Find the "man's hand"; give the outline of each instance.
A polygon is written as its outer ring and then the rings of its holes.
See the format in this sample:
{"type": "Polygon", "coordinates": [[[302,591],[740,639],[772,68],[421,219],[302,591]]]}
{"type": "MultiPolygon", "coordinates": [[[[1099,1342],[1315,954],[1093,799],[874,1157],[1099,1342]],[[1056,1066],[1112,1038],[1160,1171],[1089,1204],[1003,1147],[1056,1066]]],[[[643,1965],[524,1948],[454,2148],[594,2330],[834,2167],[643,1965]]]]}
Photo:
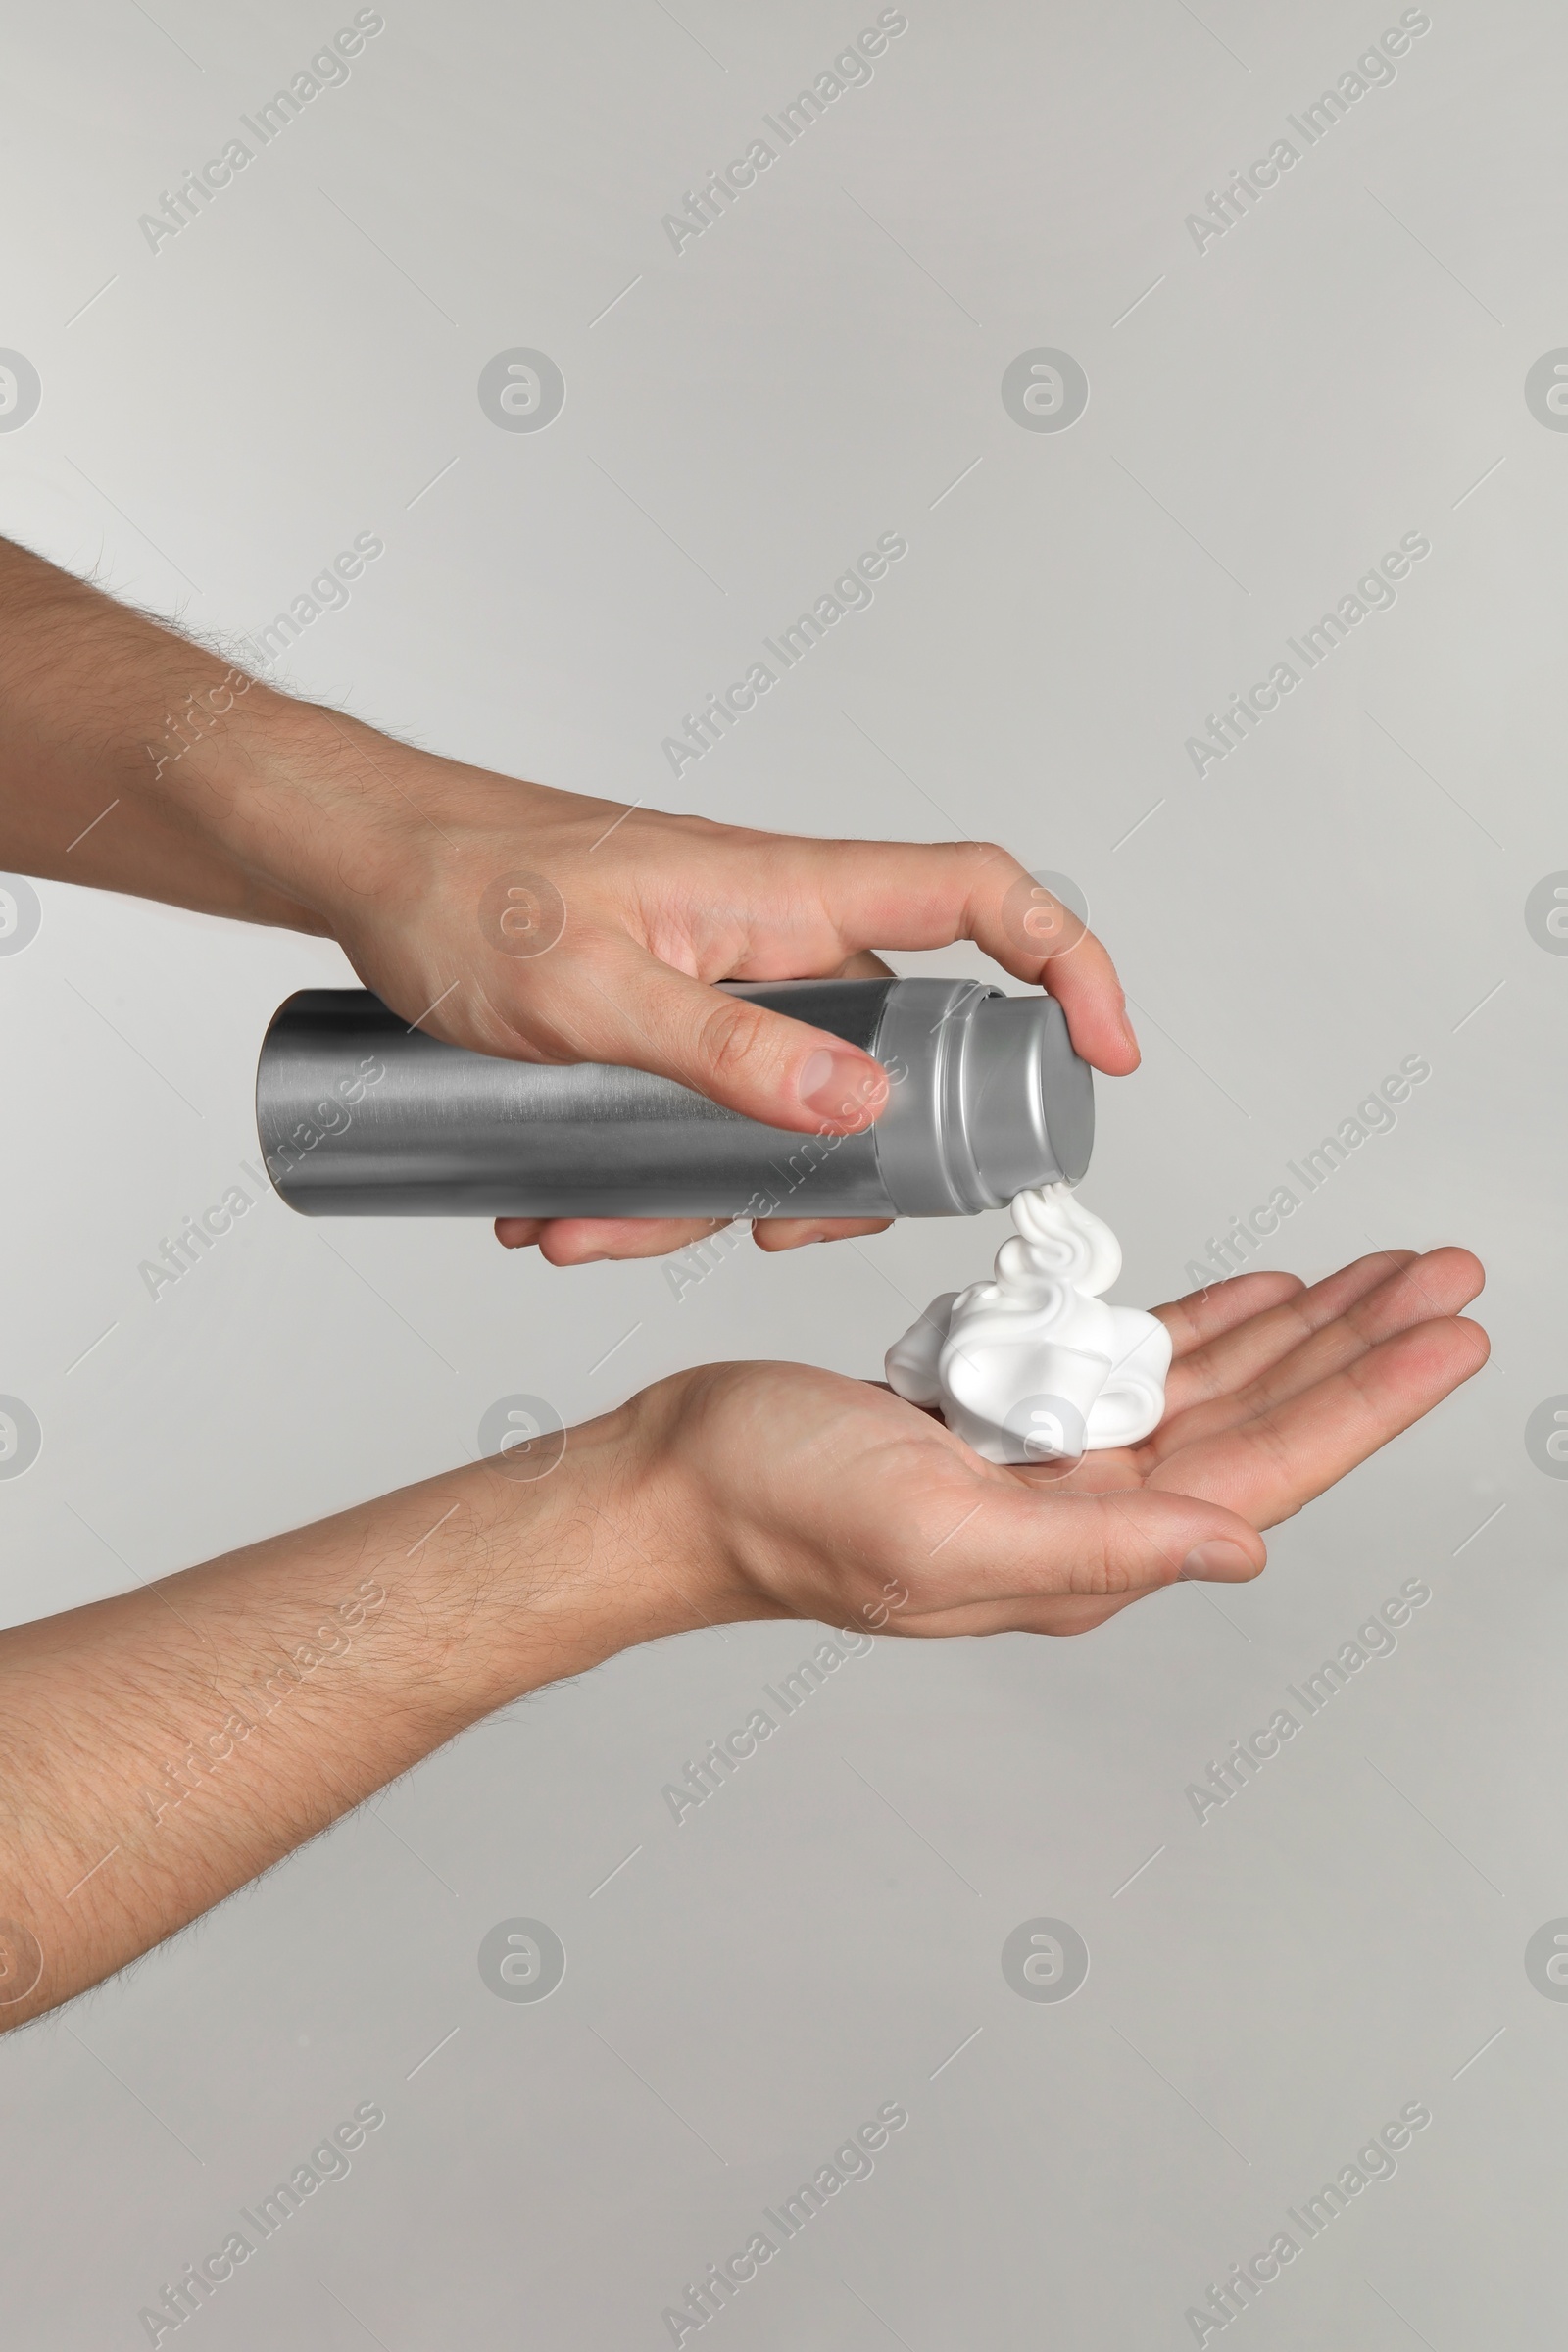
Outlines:
{"type": "Polygon", "coordinates": [[[796,1364],[727,1364],[674,1375],[597,1421],[90,1606],[0,1633],[0,2029],[47,2009],[149,1948],[494,1708],[643,1642],[723,1621],[790,1617],[898,1634],[1080,1633],[1178,1578],[1235,1581],[1255,1576],[1265,1557],[1259,1530],[1293,1513],[1429,1409],[1485,1362],[1486,1337],[1456,1313],[1482,1283],[1465,1250],[1366,1258],[1308,1291],[1288,1274],[1246,1275],[1164,1309],[1176,1346],[1166,1421],[1142,1447],[1093,1456],[1066,1480],[986,1464],[932,1417],[877,1387],[796,1364]]]}
{"type": "MultiPolygon", "coordinates": [[[[713,982],[880,972],[874,950],[927,950],[969,939],[1009,973],[1059,998],[1077,1050],[1103,1072],[1126,1074],[1139,1056],[1105,949],[1005,851],[992,846],[823,841],[755,831],[561,792],[431,756],[332,711],[296,702],[23,550],[0,540],[0,865],[336,937],[364,981],[412,1026],[488,1054],[545,1062],[611,1061],[667,1076],[743,1114],[794,1132],[852,1133],[874,1119],[886,1099],[886,1076],[873,1059],[830,1034],[718,993],[713,982]]],[[[497,1229],[509,1247],[536,1244],[558,1264],[657,1252],[712,1230],[711,1223],[505,1219],[497,1229]]],[[[764,1249],[879,1228],[876,1223],[775,1218],[756,1228],[764,1249]]]]}
{"type": "Polygon", "coordinates": [[[1479,1293],[1485,1276],[1471,1253],[1453,1248],[1364,1257],[1309,1290],[1289,1273],[1250,1273],[1155,1310],[1174,1335],[1165,1419],[1141,1446],[1092,1453],[1065,1478],[1047,1467],[988,1465],[939,1421],[882,1390],[804,1367],[772,1364],[713,1366],[675,1376],[633,1402],[657,1432],[658,1478],[677,1477],[694,1494],[678,1557],[716,1568],[713,1590],[729,1596],[713,1615],[780,1614],[853,1625],[873,1623],[891,1579],[906,1590],[885,1630],[906,1634],[1080,1633],[1178,1578],[1239,1582],[1256,1576],[1266,1557],[1259,1531],[1293,1514],[1424,1414],[1487,1360],[1486,1334],[1456,1312],[1479,1293]]]}
{"type": "MultiPolygon", "coordinates": [[[[716,991],[713,982],[885,973],[873,951],[931,949],[968,938],[1018,979],[1044,986],[1060,1000],[1078,1052],[1106,1073],[1131,1071],[1139,1056],[1114,970],[1102,946],[1004,850],[986,844],[928,845],[796,838],[592,800],[438,760],[326,713],[299,711],[285,764],[300,835],[273,839],[262,865],[271,886],[312,903],[368,984],[403,1017],[451,1042],[489,1054],[546,1062],[612,1061],[667,1076],[749,1117],[800,1133],[846,1134],[871,1123],[887,1100],[887,1079],[874,1059],[830,1034],[716,991]]],[[[510,1248],[537,1244],[555,1264],[657,1253],[714,1229],[708,1222],[500,1219],[497,1235],[510,1248]]],[[[756,1236],[765,1249],[882,1229],[880,1221],[760,1220],[756,1236]]]]}

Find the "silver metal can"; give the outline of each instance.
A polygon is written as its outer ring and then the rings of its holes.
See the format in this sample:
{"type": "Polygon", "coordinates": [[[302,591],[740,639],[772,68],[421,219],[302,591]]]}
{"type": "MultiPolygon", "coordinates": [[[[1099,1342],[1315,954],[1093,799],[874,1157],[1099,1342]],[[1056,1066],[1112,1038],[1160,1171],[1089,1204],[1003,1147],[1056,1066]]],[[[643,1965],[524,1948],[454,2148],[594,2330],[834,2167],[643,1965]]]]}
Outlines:
{"type": "Polygon", "coordinates": [[[1002,1206],[1023,1188],[1083,1175],[1091,1154],[1094,1121],[1092,1072],[1073,1050],[1059,1004],[1045,995],[1013,999],[980,981],[870,979],[727,984],[729,991],[854,1043],[885,1065],[892,1083],[886,1106],[874,1124],[856,1136],[801,1133],[751,1121],[671,1081],[631,1068],[590,1063],[557,1066],[473,1054],[411,1028],[368,991],[309,990],[290,997],[273,1017],[262,1047],[257,1079],[257,1120],[264,1162],[281,1199],[302,1213],[326,1216],[870,1217],[959,1215],[1002,1206]]]}

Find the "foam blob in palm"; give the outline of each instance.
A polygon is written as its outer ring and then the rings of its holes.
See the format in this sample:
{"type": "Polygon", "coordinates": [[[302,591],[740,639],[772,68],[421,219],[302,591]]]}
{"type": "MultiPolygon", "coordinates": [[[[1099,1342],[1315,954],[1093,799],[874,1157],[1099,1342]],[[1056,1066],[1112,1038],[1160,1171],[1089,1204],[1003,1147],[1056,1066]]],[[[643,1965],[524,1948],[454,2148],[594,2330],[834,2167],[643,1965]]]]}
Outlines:
{"type": "Polygon", "coordinates": [[[1171,1335],[1154,1316],[1102,1299],[1121,1272],[1121,1248],[1108,1227],[1080,1203],[1066,1183],[1019,1193],[1010,1204],[1015,1231],[997,1254],[993,1278],[939,1297],[886,1355],[886,1376],[895,1393],[916,1405],[940,1407],[947,1424],[982,1457],[997,1463],[1071,1462],[1084,1452],[1135,1444],[1154,1430],[1164,1411],[1164,1386],[1171,1355],[1171,1335]]]}

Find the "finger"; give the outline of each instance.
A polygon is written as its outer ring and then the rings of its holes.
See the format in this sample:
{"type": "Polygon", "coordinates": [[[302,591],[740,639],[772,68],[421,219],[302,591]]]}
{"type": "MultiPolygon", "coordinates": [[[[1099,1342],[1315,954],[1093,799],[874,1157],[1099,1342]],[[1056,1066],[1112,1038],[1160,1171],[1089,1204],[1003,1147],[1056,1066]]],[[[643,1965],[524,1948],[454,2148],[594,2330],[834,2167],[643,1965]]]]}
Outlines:
{"type": "Polygon", "coordinates": [[[759,1218],[754,1225],[753,1237],[759,1248],[769,1252],[783,1251],[810,1244],[879,1233],[889,1228],[892,1219],[862,1219],[759,1218]]]}
{"type": "Polygon", "coordinates": [[[847,957],[833,976],[841,978],[893,978],[898,977],[880,956],[868,951],[861,951],[847,957]]]}
{"type": "Polygon", "coordinates": [[[1239,1393],[1237,1400],[1251,1412],[1267,1411],[1354,1361],[1379,1343],[1424,1321],[1454,1315],[1473,1300],[1484,1285],[1483,1269],[1470,1251],[1449,1248],[1424,1254],[1396,1271],[1239,1393]]]}
{"type": "MultiPolygon", "coordinates": [[[[1026,1630],[1059,1636],[1089,1633],[1139,1601],[1148,1601],[1154,1592],[1164,1592],[1166,1582],[1135,1592],[1127,1592],[1107,1601],[1082,1601],[1078,1599],[1062,1599],[1046,1604],[1039,1613],[1039,1621],[1026,1630]]],[[[1237,1576],[1224,1579],[1229,1583],[1250,1583],[1258,1570],[1250,1566],[1237,1576]]],[[[1191,1583],[1213,1583],[1213,1578],[1198,1578],[1184,1572],[1174,1580],[1180,1587],[1191,1583]]]]}
{"type": "Polygon", "coordinates": [[[1180,1360],[1232,1327],[1301,1293],[1306,1287],[1299,1277],[1288,1273],[1259,1270],[1225,1280],[1150,1310],[1172,1332],[1173,1360],[1180,1360]]]}
{"type": "Polygon", "coordinates": [[[1391,1251],[1360,1258],[1308,1289],[1299,1285],[1277,1303],[1213,1334],[1181,1359],[1179,1372],[1174,1368],[1166,1390],[1167,1419],[1197,1402],[1231,1394],[1286,1355],[1318,1329],[1334,1321],[1414,1257],[1412,1251],[1391,1251]]]}
{"type": "Polygon", "coordinates": [[[1294,1338],[1283,1317],[1250,1341],[1245,1334],[1227,1355],[1218,1350],[1207,1366],[1192,1368],[1192,1378],[1207,1378],[1211,1385],[1188,1406],[1179,1389],[1174,1411],[1167,1395],[1167,1416],[1158,1433],[1156,1449],[1162,1453],[1213,1429],[1234,1426],[1254,1412],[1265,1411],[1341,1369],[1379,1341],[1421,1320],[1453,1314],[1472,1300],[1484,1284],[1482,1268],[1470,1252],[1449,1248],[1417,1259],[1412,1253],[1389,1253],[1381,1259],[1363,1259],[1295,1302],[1297,1327],[1294,1338]]]}
{"type": "Polygon", "coordinates": [[[718,1255],[736,1247],[745,1235],[727,1219],[710,1218],[684,1220],[562,1218],[541,1221],[535,1240],[544,1259],[564,1268],[608,1259],[628,1260],[662,1255],[693,1246],[710,1245],[714,1254],[705,1271],[718,1261],[718,1255]]]}
{"type": "Polygon", "coordinates": [[[1187,1572],[1195,1578],[1257,1573],[1267,1554],[1253,1528],[1230,1509],[1180,1494],[1076,1494],[1032,1491],[1004,1474],[980,1488],[977,1508],[952,1526],[955,1495],[948,1480],[929,1507],[931,1543],[924,1563],[911,1546],[900,1571],[909,1585],[921,1631],[1030,1629],[1033,1611],[1063,1596],[1101,1600],[1156,1590],[1187,1572]]]}
{"type": "Polygon", "coordinates": [[[569,964],[542,973],[530,1009],[533,1038],[561,1060],[590,1059],[636,1067],[673,1080],[749,1118],[795,1131],[834,1138],[868,1127],[887,1101],[890,1083],[880,1062],[845,1040],[678,971],[623,936],[600,934],[569,964]]]}
{"type": "Polygon", "coordinates": [[[1490,1349],[1481,1327],[1461,1318],[1426,1319],[1381,1343],[1352,1363],[1273,1411],[1185,1446],[1155,1468],[1146,1492],[1173,1490],[1223,1503],[1257,1527],[1268,1527],[1291,1515],[1408,1427],[1483,1366],[1490,1349]]]}
{"type": "MultiPolygon", "coordinates": [[[[1074,1049],[1085,1060],[1107,1075],[1127,1075],[1138,1068],[1142,1055],[1110,955],[1092,934],[1085,934],[1078,956],[1046,960],[1040,974],[1040,985],[1061,1004],[1074,1049]]],[[[1011,969],[999,948],[983,943],[986,952],[1011,969]]]]}
{"type": "Polygon", "coordinates": [[[708,1239],[726,1228],[728,1220],[549,1219],[506,1217],[495,1219],[496,1238],[508,1250],[538,1246],[547,1261],[563,1266],[582,1264],[608,1258],[626,1259],[662,1254],[708,1239]]]}
{"type": "MultiPolygon", "coordinates": [[[[496,1238],[508,1249],[537,1247],[548,1262],[561,1266],[663,1255],[696,1245],[714,1242],[718,1250],[727,1251],[734,1242],[716,1243],[721,1232],[738,1236],[738,1221],[719,1218],[681,1220],[562,1218],[553,1219],[503,1217],[495,1221],[496,1238]]],[[[887,1231],[892,1219],[756,1219],[752,1236],[762,1250],[776,1252],[817,1242],[858,1237],[887,1231]]]]}
{"type": "Polygon", "coordinates": [[[1044,987],[1061,1003],[1076,1051],[1106,1074],[1125,1074],[1138,1066],[1139,1053],[1114,966],[1105,948],[1004,849],[990,843],[907,844],[846,841],[808,844],[815,858],[822,900],[846,947],[923,951],[969,939],[1015,977],[1044,987]]]}

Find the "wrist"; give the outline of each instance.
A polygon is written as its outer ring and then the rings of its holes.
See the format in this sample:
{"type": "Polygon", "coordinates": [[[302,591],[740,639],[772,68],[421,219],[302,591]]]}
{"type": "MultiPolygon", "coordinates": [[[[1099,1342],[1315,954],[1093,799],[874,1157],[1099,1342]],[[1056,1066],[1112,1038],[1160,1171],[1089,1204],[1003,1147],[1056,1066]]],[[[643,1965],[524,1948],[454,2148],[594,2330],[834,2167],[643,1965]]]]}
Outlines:
{"type": "MultiPolygon", "coordinates": [[[[459,1637],[434,1671],[465,1716],[488,1711],[536,1688],[580,1673],[644,1642],[755,1613],[739,1582],[726,1575],[704,1494],[694,1492],[649,1423],[644,1396],[612,1412],[462,1472],[464,1509],[451,1521],[451,1536],[471,1567],[472,1607],[453,1614],[459,1637]]],[[[454,1555],[439,1538],[411,1581],[410,1595],[422,1612],[417,1587],[432,1572],[446,1589],[454,1555]]],[[[452,1491],[444,1480],[430,1490],[437,1501],[452,1491]]]]}
{"type": "Polygon", "coordinates": [[[260,888],[279,894],[330,924],[346,883],[373,885],[380,862],[378,848],[393,856],[400,801],[378,756],[395,748],[357,721],[318,706],[294,700],[232,666],[211,662],[200,682],[168,716],[158,740],[137,746],[133,789],[159,815],[201,837],[260,888]]]}
{"type": "Polygon", "coordinates": [[[178,777],[170,766],[161,780],[259,886],[303,905],[340,938],[372,919],[390,935],[408,935],[457,868],[459,844],[493,840],[497,861],[515,855],[519,836],[534,836],[569,796],[522,779],[503,778],[397,741],[346,713],[292,699],[230,671],[233,708],[206,735],[178,777]]]}
{"type": "Polygon", "coordinates": [[[590,1498],[607,1530],[613,1529],[636,1592],[635,1607],[647,1611],[654,1629],[631,1639],[798,1613],[770,1590],[763,1565],[777,1567],[775,1535],[751,1506],[758,1480],[747,1472],[735,1479],[734,1436],[716,1412],[741,1366],[710,1365],[667,1376],[636,1395],[613,1413],[569,1435],[580,1464],[588,1457],[588,1443],[604,1443],[609,1484],[590,1498]]]}

